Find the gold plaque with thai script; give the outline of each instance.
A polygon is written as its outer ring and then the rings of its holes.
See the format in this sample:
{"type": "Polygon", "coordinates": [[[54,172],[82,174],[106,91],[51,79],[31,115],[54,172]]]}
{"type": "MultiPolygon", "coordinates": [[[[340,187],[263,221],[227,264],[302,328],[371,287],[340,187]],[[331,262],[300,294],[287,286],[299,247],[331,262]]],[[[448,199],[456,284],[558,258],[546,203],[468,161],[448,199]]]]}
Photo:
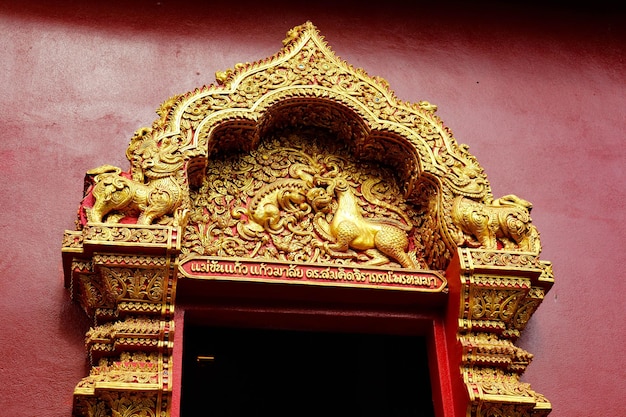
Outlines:
{"type": "Polygon", "coordinates": [[[446,287],[446,280],[440,273],[433,271],[418,271],[399,268],[389,268],[348,265],[308,264],[240,258],[222,258],[198,256],[185,259],[178,267],[184,277],[191,278],[224,281],[283,283],[311,285],[365,287],[383,289],[402,290],[426,292],[442,292],[446,287]]]}

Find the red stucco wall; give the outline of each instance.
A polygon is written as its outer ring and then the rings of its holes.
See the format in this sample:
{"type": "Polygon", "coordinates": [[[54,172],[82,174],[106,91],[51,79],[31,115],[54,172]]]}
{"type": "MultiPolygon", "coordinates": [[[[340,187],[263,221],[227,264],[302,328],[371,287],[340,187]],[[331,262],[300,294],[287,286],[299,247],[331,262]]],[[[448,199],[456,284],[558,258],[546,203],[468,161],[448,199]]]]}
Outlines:
{"type": "Polygon", "coordinates": [[[134,131],[156,119],[155,109],[168,97],[214,81],[214,72],[232,67],[235,63],[262,59],[277,52],[288,29],[309,20],[315,24],[339,57],[387,80],[400,99],[415,102],[426,99],[439,106],[438,113],[460,143],[467,143],[488,174],[495,196],[514,193],[534,203],[533,219],[541,233],[544,259],[553,261],[556,283],[531,321],[518,345],[536,355],[523,378],[553,403],[552,417],[624,416],[626,387],[624,275],[626,222],[626,145],[626,32],[619,24],[626,15],[594,1],[597,10],[547,6],[543,1],[517,9],[486,3],[398,6],[391,0],[370,6],[321,1],[298,9],[275,2],[214,3],[213,7],[167,1],[62,2],[0,1],[0,176],[2,180],[0,222],[2,322],[0,336],[0,416],[70,416],[73,386],[88,373],[83,338],[90,324],[63,287],[61,264],[61,239],[64,229],[73,229],[85,171],[105,163],[127,168],[124,152],[134,131]]]}

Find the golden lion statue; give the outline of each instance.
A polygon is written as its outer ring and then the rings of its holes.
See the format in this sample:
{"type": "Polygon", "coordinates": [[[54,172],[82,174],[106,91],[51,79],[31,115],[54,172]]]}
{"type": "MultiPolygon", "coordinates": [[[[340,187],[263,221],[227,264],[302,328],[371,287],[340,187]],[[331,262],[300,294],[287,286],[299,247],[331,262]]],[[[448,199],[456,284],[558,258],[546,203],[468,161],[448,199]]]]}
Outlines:
{"type": "Polygon", "coordinates": [[[149,129],[141,129],[133,138],[127,154],[135,164],[132,178],[123,175],[120,168],[109,165],[103,165],[88,171],[88,175],[93,177],[94,184],[91,190],[94,202],[91,208],[86,207],[87,221],[92,222],[116,222],[127,215],[131,217],[138,216],[137,224],[148,225],[164,215],[171,214],[182,204],[182,190],[175,177],[175,173],[182,167],[184,162],[182,156],[174,155],[175,145],[165,141],[159,147],[155,140],[151,137],[149,129]]]}
{"type": "Polygon", "coordinates": [[[493,250],[498,249],[498,241],[505,250],[518,250],[539,253],[540,249],[539,234],[535,226],[531,224],[530,212],[532,208],[532,203],[511,194],[495,200],[489,204],[480,203],[465,197],[459,196],[454,199],[451,213],[453,223],[462,231],[456,244],[493,250]]]}

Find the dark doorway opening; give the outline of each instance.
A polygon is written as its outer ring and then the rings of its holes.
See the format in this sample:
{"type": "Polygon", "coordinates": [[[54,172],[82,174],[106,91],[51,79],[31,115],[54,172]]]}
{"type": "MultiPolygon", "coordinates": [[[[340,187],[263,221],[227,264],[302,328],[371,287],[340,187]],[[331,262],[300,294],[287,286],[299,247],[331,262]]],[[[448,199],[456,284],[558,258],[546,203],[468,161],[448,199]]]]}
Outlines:
{"type": "Polygon", "coordinates": [[[425,337],[417,336],[313,332],[255,329],[185,326],[181,403],[181,417],[248,417],[252,416],[347,417],[434,417],[425,337]]]}

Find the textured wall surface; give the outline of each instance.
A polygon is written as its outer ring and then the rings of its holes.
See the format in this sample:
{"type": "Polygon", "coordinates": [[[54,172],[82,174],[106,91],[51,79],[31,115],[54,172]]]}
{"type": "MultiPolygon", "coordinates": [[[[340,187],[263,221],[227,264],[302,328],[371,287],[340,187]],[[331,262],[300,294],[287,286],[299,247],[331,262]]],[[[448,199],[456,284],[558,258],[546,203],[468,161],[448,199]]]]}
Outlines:
{"type": "Polygon", "coordinates": [[[155,109],[169,97],[215,81],[214,73],[232,67],[235,63],[258,60],[278,52],[287,30],[310,19],[339,57],[371,74],[385,78],[400,99],[412,102],[427,100],[439,106],[438,113],[460,143],[466,143],[486,170],[495,196],[514,193],[534,203],[532,217],[542,236],[543,259],[553,261],[556,283],[530,322],[518,345],[536,355],[523,378],[553,403],[552,417],[623,416],[626,384],[624,276],[626,221],[626,145],[626,31],[620,24],[626,14],[596,2],[594,10],[536,2],[517,8],[487,2],[399,5],[392,1],[361,7],[358,2],[311,2],[297,9],[285,2],[239,2],[111,1],[16,2],[0,0],[0,195],[4,206],[0,211],[0,294],[3,314],[0,329],[0,414],[15,417],[70,416],[73,386],[88,372],[83,337],[90,324],[63,287],[61,240],[64,229],[73,229],[86,170],[106,163],[128,168],[125,151],[133,131],[156,120],[155,109]]]}

